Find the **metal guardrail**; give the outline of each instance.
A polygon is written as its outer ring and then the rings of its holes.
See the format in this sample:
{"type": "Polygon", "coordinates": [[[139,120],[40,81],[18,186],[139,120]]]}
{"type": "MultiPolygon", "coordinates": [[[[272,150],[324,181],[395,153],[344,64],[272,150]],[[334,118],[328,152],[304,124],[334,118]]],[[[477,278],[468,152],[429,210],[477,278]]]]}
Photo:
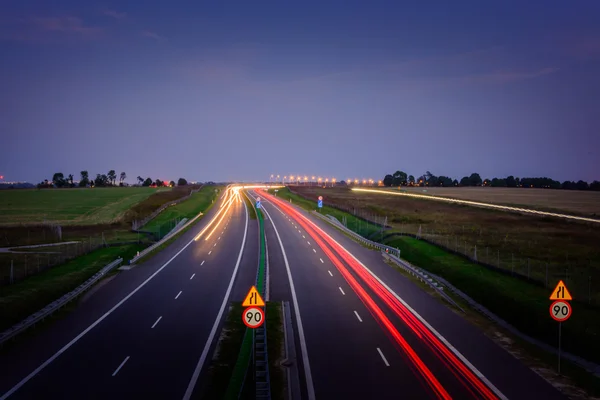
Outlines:
{"type": "Polygon", "coordinates": [[[168,240],[174,235],[180,231],[184,229],[191,224],[203,214],[201,211],[200,213],[190,220],[183,225],[178,228],[177,227],[170,232],[162,239],[150,246],[145,249],[129,261],[129,265],[133,264],[158,247],[164,243],[168,240]],[[177,229],[177,231],[174,230],[177,229]]]}
{"type": "Polygon", "coordinates": [[[179,231],[179,229],[187,223],[188,219],[189,218],[183,218],[182,220],[178,222],[174,228],[164,236],[164,239],[168,239],[169,238],[179,231]]]}
{"type": "Polygon", "coordinates": [[[31,315],[24,320],[5,331],[0,334],[0,344],[14,337],[39,322],[43,320],[68,303],[76,298],[93,285],[105,275],[113,269],[122,263],[123,259],[119,258],[104,267],[98,272],[82,284],[72,291],[64,295],[37,312],[31,315]]]}
{"type": "Polygon", "coordinates": [[[372,241],[363,237],[346,227],[334,217],[329,215],[325,216],[319,213],[313,211],[313,213],[321,218],[325,221],[334,225],[354,238],[358,241],[370,247],[378,249],[382,252],[383,256],[390,260],[402,268],[407,272],[416,277],[440,294],[445,300],[462,311],[464,311],[454,300],[443,291],[444,289],[434,278],[418,268],[400,259],[400,250],[395,248],[390,248],[390,247],[377,242],[372,241]]]}

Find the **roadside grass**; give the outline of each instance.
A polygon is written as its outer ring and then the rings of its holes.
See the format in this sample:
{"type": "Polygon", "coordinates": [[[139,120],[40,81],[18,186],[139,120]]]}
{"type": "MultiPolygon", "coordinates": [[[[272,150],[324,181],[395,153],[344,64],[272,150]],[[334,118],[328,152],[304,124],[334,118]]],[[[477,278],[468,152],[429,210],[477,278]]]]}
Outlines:
{"type": "Polygon", "coordinates": [[[229,304],[229,310],[221,331],[216,348],[205,376],[204,384],[200,389],[194,392],[194,398],[199,399],[223,399],[227,391],[242,344],[247,329],[243,322],[242,317],[243,308],[240,302],[233,302],[229,304]]]}
{"type": "Polygon", "coordinates": [[[194,217],[199,213],[204,211],[218,196],[222,189],[221,187],[213,186],[204,186],[199,192],[195,193],[188,199],[176,205],[167,208],[163,211],[155,218],[142,228],[143,231],[148,231],[157,234],[161,237],[167,234],[170,230],[174,228],[178,221],[184,218],[190,219],[194,217]]]}
{"type": "MultiPolygon", "coordinates": [[[[344,212],[332,207],[326,206],[327,198],[324,195],[324,203],[320,213],[324,215],[330,215],[338,219],[338,221],[342,222],[344,217],[346,218],[347,226],[350,229],[366,237],[381,231],[380,227],[365,220],[348,213],[344,212]]],[[[292,203],[308,211],[313,211],[317,210],[317,199],[318,195],[314,196],[314,201],[307,199],[292,192],[287,188],[279,188],[277,193],[274,192],[275,189],[269,189],[268,192],[280,198],[287,200],[292,199],[292,203]]]]}
{"type": "Polygon", "coordinates": [[[433,289],[420,280],[411,275],[391,261],[385,261],[388,265],[412,281],[424,291],[428,293],[444,305],[452,309],[463,318],[475,325],[499,345],[557,387],[572,399],[587,399],[589,395],[594,396],[600,395],[600,377],[594,375],[563,357],[561,361],[561,375],[556,371],[557,356],[547,352],[515,335],[494,323],[469,306],[462,298],[449,291],[446,293],[466,312],[463,313],[448,303],[433,289]],[[582,395],[581,390],[587,393],[582,395]]]}
{"type": "MultiPolygon", "coordinates": [[[[547,289],[473,263],[464,258],[447,252],[435,246],[411,237],[397,237],[384,243],[400,249],[402,258],[413,264],[433,273],[447,280],[459,289],[522,332],[545,342],[552,346],[557,346],[557,323],[549,316],[550,296],[552,289],[547,289]]],[[[574,316],[563,324],[563,350],[584,356],[592,361],[600,362],[600,347],[595,345],[600,329],[600,310],[583,302],[574,302],[574,316]]]]}
{"type": "Polygon", "coordinates": [[[79,257],[59,266],[52,268],[14,284],[0,287],[0,330],[4,330],[19,322],[28,316],[38,311],[53,301],[74,289],[88,279],[105,266],[119,257],[123,257],[124,262],[138,251],[144,249],[140,244],[103,248],[79,257]]]}
{"type": "Polygon", "coordinates": [[[7,190],[0,191],[0,224],[40,223],[44,221],[65,224],[95,224],[110,223],[120,218],[129,208],[161,190],[159,189],[144,187],[112,187],[108,188],[37,189],[7,190]]]}

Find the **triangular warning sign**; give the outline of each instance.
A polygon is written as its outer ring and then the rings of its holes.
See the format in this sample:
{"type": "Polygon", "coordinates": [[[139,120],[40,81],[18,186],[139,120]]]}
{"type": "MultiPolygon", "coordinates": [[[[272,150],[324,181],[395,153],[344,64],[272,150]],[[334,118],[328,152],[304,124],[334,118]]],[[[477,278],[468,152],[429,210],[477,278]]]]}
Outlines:
{"type": "Polygon", "coordinates": [[[566,286],[563,282],[564,281],[560,280],[550,297],[550,300],[572,300],[572,297],[569,292],[566,286]]]}
{"type": "Polygon", "coordinates": [[[242,305],[243,307],[258,306],[260,307],[265,306],[265,303],[257,290],[255,286],[252,286],[247,295],[242,305]]]}

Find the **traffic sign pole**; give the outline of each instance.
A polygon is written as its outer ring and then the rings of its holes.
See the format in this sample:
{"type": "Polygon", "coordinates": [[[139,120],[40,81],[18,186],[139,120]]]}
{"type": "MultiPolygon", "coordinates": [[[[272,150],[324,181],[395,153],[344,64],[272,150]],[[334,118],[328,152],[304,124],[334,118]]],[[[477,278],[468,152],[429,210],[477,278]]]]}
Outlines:
{"type": "Polygon", "coordinates": [[[561,330],[562,322],[559,322],[558,333],[558,372],[560,375],[561,367],[561,330]]]}

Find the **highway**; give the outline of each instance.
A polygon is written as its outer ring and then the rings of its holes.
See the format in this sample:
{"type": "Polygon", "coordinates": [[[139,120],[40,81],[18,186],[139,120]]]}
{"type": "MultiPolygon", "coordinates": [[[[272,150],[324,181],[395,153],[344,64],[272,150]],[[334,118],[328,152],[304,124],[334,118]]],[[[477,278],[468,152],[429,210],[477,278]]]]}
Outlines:
{"type": "Polygon", "coordinates": [[[262,198],[262,206],[270,221],[265,228],[269,246],[271,290],[272,300],[288,300],[294,304],[295,330],[303,333],[297,351],[302,357],[306,398],[396,398],[400,395],[407,398],[564,399],[563,395],[538,375],[489,339],[475,327],[419,288],[383,261],[380,253],[362,247],[326,223],[258,189],[255,194],[262,198]]]}
{"type": "Polygon", "coordinates": [[[25,338],[0,354],[0,399],[24,399],[47,398],[74,399],[139,398],[180,399],[197,387],[200,369],[209,358],[227,300],[242,300],[249,286],[254,283],[258,257],[258,234],[256,221],[249,220],[245,204],[237,193],[230,191],[189,231],[185,233],[170,246],[142,265],[120,273],[113,279],[97,288],[68,316],[47,326],[41,334],[25,338]]]}
{"type": "MultiPolygon", "coordinates": [[[[564,398],[556,389],[484,335],[481,331],[384,262],[380,253],[362,247],[325,222],[257,188],[250,196],[261,196],[265,218],[265,230],[268,252],[268,295],[271,301],[290,301],[304,398],[340,398],[523,399],[540,398],[551,400],[564,398]]],[[[237,188],[231,188],[195,226],[145,263],[106,280],[86,295],[72,312],[46,326],[36,334],[27,335],[0,353],[0,399],[60,398],[64,399],[131,398],[182,399],[197,398],[204,383],[202,372],[212,354],[228,301],[241,301],[255,280],[258,261],[259,232],[257,220],[252,220],[237,188]]]]}

